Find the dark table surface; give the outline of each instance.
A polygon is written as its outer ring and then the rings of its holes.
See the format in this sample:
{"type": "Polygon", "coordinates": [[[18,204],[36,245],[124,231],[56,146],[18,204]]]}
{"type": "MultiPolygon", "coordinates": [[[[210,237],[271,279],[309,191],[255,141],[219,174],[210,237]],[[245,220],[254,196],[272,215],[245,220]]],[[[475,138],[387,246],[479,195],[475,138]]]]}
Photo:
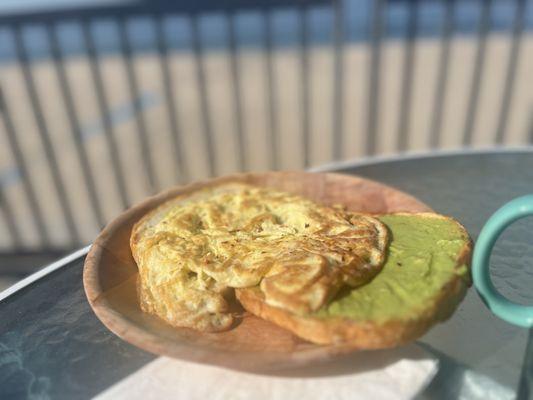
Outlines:
{"type": "MultiPolygon", "coordinates": [[[[126,343],[107,330],[92,313],[82,287],[83,255],[0,301],[0,399],[9,398],[89,398],[102,391],[147,363],[156,357],[126,343]]],[[[377,180],[411,193],[441,213],[452,215],[464,224],[475,240],[484,223],[497,208],[512,198],[533,192],[533,151],[511,151],[498,153],[471,153],[410,158],[331,168],[339,172],[355,174],[377,180]]],[[[419,398],[479,398],[479,387],[490,388],[497,398],[527,397],[532,383],[533,367],[533,346],[530,332],[507,324],[493,316],[484,306],[474,290],[470,290],[459,309],[450,320],[435,327],[418,342],[439,359],[439,372],[419,398]]],[[[513,300],[526,304],[533,304],[533,269],[529,262],[533,257],[533,220],[526,219],[516,223],[506,231],[498,242],[491,260],[491,268],[497,287],[513,300]]]]}

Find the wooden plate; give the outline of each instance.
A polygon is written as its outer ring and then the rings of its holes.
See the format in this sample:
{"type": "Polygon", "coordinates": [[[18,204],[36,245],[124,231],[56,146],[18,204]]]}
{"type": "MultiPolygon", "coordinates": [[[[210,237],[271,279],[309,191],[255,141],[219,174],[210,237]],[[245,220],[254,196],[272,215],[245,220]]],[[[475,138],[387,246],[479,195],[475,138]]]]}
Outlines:
{"type": "Polygon", "coordinates": [[[352,176],[298,172],[267,172],[234,175],[174,188],[150,198],[124,212],[107,226],[96,239],[85,261],[83,280],[86,294],[92,308],[104,325],[124,340],[149,352],[197,362],[213,364],[240,370],[257,371],[296,367],[311,361],[326,360],[355,350],[347,346],[320,346],[308,343],[287,331],[242,310],[242,317],[239,324],[232,330],[220,333],[202,333],[184,328],[173,328],[156,317],[143,313],[140,309],[136,294],[137,268],[130,251],[129,238],[133,224],[147,212],[172,197],[206,187],[230,181],[239,181],[278,189],[302,195],[323,204],[343,204],[351,210],[371,213],[408,212],[430,211],[429,207],[411,196],[380,183],[352,176]]]}

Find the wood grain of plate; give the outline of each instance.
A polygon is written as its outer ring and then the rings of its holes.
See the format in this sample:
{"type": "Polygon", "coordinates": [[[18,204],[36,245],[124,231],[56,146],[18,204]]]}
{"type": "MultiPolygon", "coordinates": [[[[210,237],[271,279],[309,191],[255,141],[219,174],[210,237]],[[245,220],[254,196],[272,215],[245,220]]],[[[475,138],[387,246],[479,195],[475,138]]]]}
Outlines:
{"type": "Polygon", "coordinates": [[[342,204],[350,210],[371,213],[386,213],[402,211],[413,212],[432,211],[429,207],[412,196],[374,181],[348,175],[298,172],[266,172],[233,175],[173,188],[148,199],[124,212],[106,226],[95,241],[85,261],[83,278],[85,291],[92,309],[105,326],[125,341],[150,352],[191,361],[212,364],[245,371],[262,371],[297,367],[313,361],[324,361],[356,350],[348,346],[321,346],[308,343],[285,330],[241,310],[237,325],[229,331],[218,333],[203,333],[185,328],[174,328],[154,316],[143,313],[140,309],[136,293],[137,267],[132,257],[129,245],[129,238],[133,224],[149,211],[171,198],[202,188],[233,181],[244,182],[260,186],[270,187],[304,196],[325,205],[342,204]]]}

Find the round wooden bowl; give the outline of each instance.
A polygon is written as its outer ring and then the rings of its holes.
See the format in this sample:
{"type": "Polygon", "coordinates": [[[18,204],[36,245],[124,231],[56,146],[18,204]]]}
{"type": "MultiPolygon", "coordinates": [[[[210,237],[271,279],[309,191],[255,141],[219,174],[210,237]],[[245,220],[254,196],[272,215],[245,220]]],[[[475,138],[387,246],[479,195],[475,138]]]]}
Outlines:
{"type": "Polygon", "coordinates": [[[192,361],[217,365],[245,371],[260,371],[296,367],[314,361],[331,359],[338,355],[354,351],[350,346],[321,346],[312,344],[271,323],[254,316],[241,309],[239,323],[231,330],[219,333],[204,333],[185,328],[174,328],[156,317],[142,312],[139,306],[136,292],[137,266],[131,255],[129,240],[132,227],[144,214],[169,199],[202,188],[226,182],[237,181],[276,189],[301,195],[326,205],[343,204],[350,210],[377,214],[402,211],[413,212],[431,211],[429,207],[410,195],[376,182],[353,176],[298,172],[267,172],[239,174],[173,188],[148,199],[122,213],[105,228],[96,239],[85,261],[83,278],[85,291],[92,309],[105,326],[125,341],[149,352],[192,361]]]}

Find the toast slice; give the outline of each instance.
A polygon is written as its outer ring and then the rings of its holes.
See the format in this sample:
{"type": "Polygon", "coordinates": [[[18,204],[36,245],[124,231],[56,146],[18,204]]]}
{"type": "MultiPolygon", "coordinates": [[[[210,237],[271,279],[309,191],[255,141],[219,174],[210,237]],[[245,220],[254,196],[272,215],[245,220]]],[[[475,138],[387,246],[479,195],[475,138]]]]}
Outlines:
{"type": "Polygon", "coordinates": [[[345,288],[329,303],[316,312],[299,315],[268,304],[258,287],[236,289],[236,296],[246,310],[264,319],[272,322],[311,342],[319,344],[345,344],[361,349],[376,349],[393,347],[413,340],[421,336],[433,325],[450,317],[464,296],[471,283],[470,274],[470,263],[472,243],[466,230],[455,219],[432,213],[397,213],[377,217],[389,228],[391,239],[386,260],[382,270],[372,281],[358,288],[345,288]]]}

